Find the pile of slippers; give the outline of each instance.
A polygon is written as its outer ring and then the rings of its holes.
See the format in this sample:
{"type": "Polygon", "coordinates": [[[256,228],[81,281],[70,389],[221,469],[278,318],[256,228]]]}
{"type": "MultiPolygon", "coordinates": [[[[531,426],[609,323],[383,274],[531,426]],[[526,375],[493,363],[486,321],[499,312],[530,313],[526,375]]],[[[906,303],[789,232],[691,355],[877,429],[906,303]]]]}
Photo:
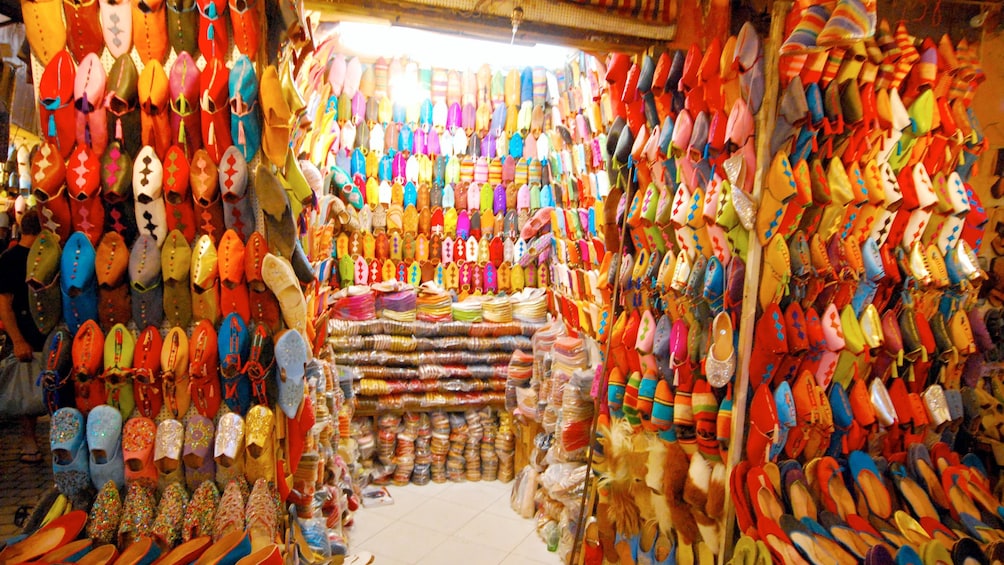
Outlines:
{"type": "Polygon", "coordinates": [[[825,456],[807,460],[804,465],[794,460],[753,465],[746,461],[739,463],[731,480],[740,532],[744,532],[736,546],[732,563],[753,563],[764,557],[789,563],[862,563],[961,563],[969,561],[988,563],[1001,557],[1001,506],[983,463],[973,453],[961,457],[942,441],[929,448],[921,443],[912,444],[906,452],[879,458],[859,450],[837,457],[825,456]]]}
{"type": "Polygon", "coordinates": [[[355,408],[368,413],[407,410],[426,410],[465,406],[499,406],[503,404],[508,365],[517,347],[529,348],[530,338],[542,325],[525,323],[415,322],[401,324],[407,333],[392,333],[393,327],[382,327],[382,323],[340,321],[333,329],[330,342],[333,352],[329,360],[359,376],[352,384],[355,408]],[[456,328],[464,332],[462,336],[451,334],[456,328]],[[476,337],[479,333],[491,337],[476,337]]]}
{"type": "MultiPolygon", "coordinates": [[[[267,543],[259,537],[253,537],[247,533],[232,532],[216,538],[206,535],[195,537],[173,548],[165,549],[153,537],[141,536],[120,552],[114,544],[95,542],[85,530],[87,514],[79,509],[47,516],[43,525],[31,534],[9,542],[0,552],[0,562],[13,564],[29,563],[81,563],[125,565],[147,563],[191,563],[208,564],[241,562],[246,563],[277,565],[285,562],[284,548],[277,543],[267,543]]],[[[368,552],[361,552],[349,555],[340,555],[338,562],[344,565],[366,565],[374,561],[374,555],[368,552]]],[[[312,559],[316,562],[331,562],[331,558],[317,556],[305,545],[294,548],[301,560],[312,559]]]]}

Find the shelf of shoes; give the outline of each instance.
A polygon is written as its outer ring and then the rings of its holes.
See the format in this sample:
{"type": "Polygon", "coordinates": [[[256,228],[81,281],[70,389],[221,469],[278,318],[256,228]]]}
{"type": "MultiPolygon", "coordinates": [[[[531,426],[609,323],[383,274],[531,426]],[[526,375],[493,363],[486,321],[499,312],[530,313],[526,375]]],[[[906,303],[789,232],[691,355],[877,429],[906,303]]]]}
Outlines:
{"type": "Polygon", "coordinates": [[[405,323],[422,322],[444,323],[453,321],[466,322],[508,323],[514,321],[532,323],[541,323],[547,320],[547,297],[545,289],[527,288],[510,295],[470,295],[460,301],[454,301],[454,296],[434,282],[425,282],[417,290],[409,284],[398,281],[384,281],[370,286],[354,285],[327,295],[333,300],[329,313],[330,320],[363,321],[379,318],[405,323]]]}
{"type": "MultiPolygon", "coordinates": [[[[303,312],[303,303],[312,304],[312,273],[298,239],[297,223],[304,203],[314,201],[314,191],[287,145],[304,108],[293,79],[294,48],[285,48],[273,64],[267,64],[266,47],[267,29],[296,21],[295,13],[267,23],[261,2],[221,3],[216,0],[181,0],[158,3],[83,5],[47,1],[28,6],[27,32],[36,82],[42,143],[36,148],[20,147],[16,152],[18,191],[42,212],[44,225],[65,248],[73,231],[82,232],[91,245],[75,241],[73,251],[88,259],[96,250],[110,253],[97,258],[117,259],[110,270],[97,269],[98,282],[79,277],[83,297],[71,306],[84,308],[76,317],[100,319],[105,330],[116,322],[128,324],[130,297],[139,329],[161,324],[161,309],[176,314],[169,323],[188,329],[193,305],[217,312],[202,316],[217,322],[223,313],[238,311],[247,323],[260,322],[277,331],[282,321],[306,333],[311,344],[317,308],[303,312]],[[135,243],[145,236],[152,238],[156,250],[135,243]],[[286,291],[283,305],[277,304],[272,289],[286,291]],[[308,286],[306,301],[297,282],[308,286]],[[262,268],[271,249],[272,265],[262,268]],[[125,265],[137,268],[125,277],[125,265]],[[194,284],[190,300],[182,296],[194,284]],[[163,256],[164,272],[157,268],[163,256]]],[[[60,317],[53,262],[42,262],[46,295],[38,297],[40,322],[50,329],[60,317]]]]}
{"type": "Polygon", "coordinates": [[[509,416],[488,407],[469,408],[462,412],[446,412],[442,411],[385,413],[375,417],[358,418],[352,422],[352,437],[356,438],[359,446],[361,466],[354,479],[360,484],[408,484],[424,485],[430,482],[492,481],[497,480],[504,482],[512,481],[515,444],[509,416]]]}
{"type": "Polygon", "coordinates": [[[757,137],[754,121],[764,102],[764,51],[753,25],[745,25],[737,36],[710,40],[706,48],[638,55],[610,54],[601,79],[618,106],[606,128],[607,167],[613,182],[603,207],[608,220],[607,249],[614,251],[601,266],[598,284],[612,294],[605,367],[594,383],[598,412],[595,440],[603,457],[592,461],[591,495],[582,525],[573,532],[581,541],[587,528],[600,533],[575,546],[576,557],[590,563],[616,559],[623,546],[644,538],[644,551],[665,558],[674,545],[703,563],[720,552],[728,510],[722,500],[733,431],[732,402],[746,398],[736,386],[741,356],[748,257],[752,256],[749,233],[753,226],[757,137]]]}
{"type": "Polygon", "coordinates": [[[833,7],[797,5],[775,40],[780,49],[780,92],[775,128],[762,162],[766,180],[756,215],[755,235],[764,252],[756,304],[758,315],[748,370],[750,387],[749,430],[742,455],[728,480],[740,535],[735,554],[816,559],[822,554],[839,561],[865,559],[908,560],[919,554],[987,559],[995,526],[960,518],[971,512],[993,522],[999,503],[989,488],[997,466],[986,431],[979,431],[983,409],[998,405],[999,380],[981,367],[980,360],[993,351],[978,294],[986,276],[976,259],[987,217],[967,180],[985,144],[970,104],[983,77],[975,47],[963,41],[912,37],[903,21],[894,27],[876,17],[873,5],[857,13],[851,2],[833,7]]]}
{"type": "Polygon", "coordinates": [[[84,412],[107,400],[130,417],[134,403],[140,415],[153,419],[163,403],[179,419],[178,403],[188,404],[187,376],[191,364],[194,396],[204,417],[217,418],[217,405],[248,407],[251,386],[245,368],[261,361],[266,368],[274,360],[259,356],[266,341],[270,352],[283,327],[293,329],[313,351],[314,312],[306,312],[302,284],[314,279],[297,240],[294,217],[311,190],[288,150],[289,126],[297,115],[288,108],[298,96],[290,81],[289,57],[280,58],[278,67],[259,65],[265,21],[256,1],[232,9],[210,2],[169,2],[131,12],[128,6],[46,2],[30,6],[29,39],[38,79],[42,144],[33,151],[17,149],[19,189],[41,210],[45,229],[30,249],[29,293],[38,330],[50,335],[45,380],[49,409],[76,406],[84,412]],[[269,124],[258,111],[259,76],[275,97],[261,101],[270,116],[281,118],[269,124]],[[284,209],[281,220],[262,222],[259,205],[267,210],[284,209]],[[282,151],[262,151],[262,124],[271,125],[264,147],[282,151]],[[107,333],[116,355],[101,355],[107,333]],[[269,167],[268,160],[279,161],[281,181],[269,167]]]}
{"type": "Polygon", "coordinates": [[[393,320],[373,320],[358,322],[335,320],[330,323],[329,344],[333,351],[331,359],[352,376],[356,416],[393,411],[438,409],[461,410],[480,405],[501,405],[504,401],[505,379],[509,361],[515,349],[529,345],[531,336],[542,325],[523,322],[495,323],[448,322],[438,323],[417,321],[410,323],[393,320]]]}
{"type": "Polygon", "coordinates": [[[288,146],[292,127],[304,109],[292,80],[292,51],[284,49],[276,64],[266,65],[266,23],[261,2],[233,3],[188,0],[147,5],[80,5],[43,2],[29,6],[30,20],[26,26],[32,53],[43,142],[37,149],[18,148],[18,188],[25,197],[32,196],[42,209],[46,226],[66,243],[72,230],[84,231],[95,247],[104,232],[118,232],[130,247],[138,234],[149,233],[162,248],[169,231],[179,229],[191,247],[199,235],[209,235],[218,246],[225,230],[234,229],[246,245],[257,226],[274,253],[293,263],[302,283],[310,282],[295,225],[304,201],[313,201],[312,191],[288,146]],[[281,182],[256,174],[260,164],[278,169],[281,182]],[[288,202],[290,214],[282,216],[288,202]]]}

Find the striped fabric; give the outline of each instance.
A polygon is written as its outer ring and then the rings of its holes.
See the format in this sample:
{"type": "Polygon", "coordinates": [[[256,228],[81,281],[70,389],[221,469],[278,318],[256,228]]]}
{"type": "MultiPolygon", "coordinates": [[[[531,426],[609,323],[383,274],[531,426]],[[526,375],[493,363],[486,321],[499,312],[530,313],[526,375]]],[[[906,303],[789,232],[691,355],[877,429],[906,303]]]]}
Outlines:
{"type": "Polygon", "coordinates": [[[502,183],[502,164],[500,160],[496,158],[491,160],[489,163],[488,180],[489,183],[494,186],[502,183]]]}
{"type": "Polygon", "coordinates": [[[464,157],[460,162],[460,175],[459,177],[461,182],[471,182],[474,177],[474,167],[475,163],[472,157],[464,157]]]}
{"type": "Polygon", "coordinates": [[[515,182],[520,185],[529,183],[529,165],[525,159],[518,159],[515,170],[515,182]]]}
{"type": "Polygon", "coordinates": [[[920,59],[920,54],[916,48],[914,42],[914,38],[908,34],[904,23],[900,22],[895,33],[895,40],[900,52],[900,57],[896,64],[896,71],[889,87],[899,89],[907,75],[913,67],[914,63],[920,59]]]}
{"type": "Polygon", "coordinates": [[[448,71],[447,90],[447,102],[451,105],[455,103],[460,104],[462,96],[461,75],[455,70],[448,71]]]}
{"type": "Polygon", "coordinates": [[[833,47],[828,51],[826,61],[823,67],[823,71],[820,80],[820,84],[825,87],[836,77],[840,67],[843,62],[846,51],[845,47],[833,47]]]}
{"type": "Polygon", "coordinates": [[[547,75],[545,70],[541,67],[535,67],[532,71],[532,100],[535,105],[542,105],[545,103],[547,96],[547,75]]]}
{"type": "Polygon", "coordinates": [[[836,6],[833,13],[820,33],[817,39],[818,44],[827,46],[836,45],[844,45],[873,36],[875,32],[876,22],[875,4],[868,5],[864,0],[841,0],[836,6]]]}
{"type": "Polygon", "coordinates": [[[385,59],[381,57],[373,65],[375,85],[374,93],[378,96],[386,95],[388,92],[389,68],[389,64],[385,59]]]}
{"type": "Polygon", "coordinates": [[[825,6],[819,5],[808,6],[802,13],[802,17],[781,47],[781,53],[796,53],[815,48],[818,36],[829,18],[830,12],[825,6]]]}
{"type": "Polygon", "coordinates": [[[530,159],[527,164],[528,172],[528,180],[530,184],[541,184],[541,162],[537,159],[530,159]]]}
{"type": "Polygon", "coordinates": [[[447,96],[447,92],[448,70],[441,68],[435,68],[432,72],[431,94],[431,98],[434,103],[446,102],[447,96]]]}
{"type": "Polygon", "coordinates": [[[601,8],[621,16],[628,16],[648,22],[659,23],[671,23],[675,21],[679,10],[678,0],[563,0],[566,2],[577,5],[601,8]]]}

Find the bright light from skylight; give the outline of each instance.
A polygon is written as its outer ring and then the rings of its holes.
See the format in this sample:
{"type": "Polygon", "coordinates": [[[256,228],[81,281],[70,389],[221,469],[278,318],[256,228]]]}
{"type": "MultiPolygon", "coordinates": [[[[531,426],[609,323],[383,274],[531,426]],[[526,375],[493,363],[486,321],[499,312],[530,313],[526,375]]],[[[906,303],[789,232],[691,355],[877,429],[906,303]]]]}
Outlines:
{"type": "Polygon", "coordinates": [[[369,23],[339,22],[336,32],[340,37],[340,43],[345,49],[366,58],[390,57],[406,57],[422,66],[441,67],[456,69],[474,69],[486,64],[493,68],[540,66],[549,69],[562,68],[576,50],[552,45],[538,44],[534,46],[518,45],[450,35],[403,27],[395,27],[369,23]]]}

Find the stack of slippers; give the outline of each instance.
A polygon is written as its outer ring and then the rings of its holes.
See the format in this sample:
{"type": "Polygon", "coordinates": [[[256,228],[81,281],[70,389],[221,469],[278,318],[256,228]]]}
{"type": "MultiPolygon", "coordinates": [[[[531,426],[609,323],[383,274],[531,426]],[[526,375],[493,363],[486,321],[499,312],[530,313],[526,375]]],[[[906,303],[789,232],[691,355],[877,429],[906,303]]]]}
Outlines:
{"type": "Polygon", "coordinates": [[[141,536],[121,550],[114,544],[101,542],[90,537],[83,527],[87,517],[83,511],[75,510],[52,518],[35,532],[8,543],[0,552],[0,560],[9,564],[32,563],[82,563],[96,565],[130,565],[146,563],[174,564],[179,563],[241,563],[245,565],[280,565],[288,558],[287,551],[296,553],[294,557],[308,563],[338,563],[346,565],[366,565],[374,561],[374,557],[369,551],[350,554],[318,555],[308,546],[302,534],[287,547],[262,538],[260,517],[256,517],[255,530],[235,531],[218,536],[201,535],[174,546],[164,547],[160,539],[150,536],[141,536]]]}
{"type": "Polygon", "coordinates": [[[979,458],[971,454],[961,457],[940,441],[929,450],[925,444],[912,444],[906,452],[890,458],[876,458],[862,451],[852,451],[845,456],[813,458],[803,465],[794,460],[753,465],[743,460],[730,481],[741,535],[732,563],[753,563],[755,558],[751,548],[767,549],[770,558],[787,563],[876,563],[992,562],[1004,553],[1004,534],[1000,501],[991,491],[991,482],[979,458]]]}
{"type": "MultiPolygon", "coordinates": [[[[260,203],[270,244],[292,263],[306,262],[295,223],[305,203],[313,203],[317,186],[321,175],[305,173],[287,146],[300,95],[290,81],[280,81],[280,75],[290,73],[287,62],[257,70],[246,54],[238,57],[230,69],[208,54],[203,72],[189,52],[179,51],[168,70],[154,57],[139,74],[127,49],[107,71],[93,51],[75,63],[70,51],[60,50],[44,63],[39,82],[41,144],[35,149],[19,148],[18,184],[32,194],[44,212],[44,225],[65,243],[72,231],[82,231],[95,246],[103,233],[115,231],[131,246],[139,234],[149,234],[162,246],[168,231],[179,228],[191,244],[199,235],[209,235],[217,244],[226,228],[236,230],[245,244],[256,227],[254,201],[260,203]],[[263,188],[253,164],[260,163],[282,181],[263,188]],[[262,81],[275,79],[268,89],[259,87],[259,73],[262,81]],[[279,190],[255,195],[275,185],[279,190]]],[[[300,277],[305,283],[314,280],[308,265],[300,277]]]]}
{"type": "MultiPolygon", "coordinates": [[[[173,418],[184,418],[191,405],[205,418],[216,418],[221,406],[241,416],[246,415],[252,404],[274,405],[279,399],[273,391],[284,387],[295,379],[302,382],[304,368],[312,358],[311,348],[302,332],[292,329],[281,330],[274,336],[265,324],[249,326],[237,312],[231,312],[216,325],[204,318],[197,321],[190,337],[181,326],[174,326],[163,338],[157,326],[149,325],[136,336],[123,323],[114,324],[106,334],[95,320],[85,320],[74,334],[63,328],[55,329],[49,336],[44,347],[45,358],[39,379],[44,386],[44,399],[51,414],[62,408],[73,408],[85,415],[97,406],[108,404],[119,412],[122,419],[138,416],[156,419],[164,410],[173,418]],[[283,357],[278,354],[284,351],[297,351],[297,356],[283,357]]],[[[302,399],[290,397],[292,414],[296,413],[302,399]]]]}
{"type": "MultiPolygon", "coordinates": [[[[864,450],[893,459],[915,443],[940,441],[958,450],[979,449],[989,457],[1000,429],[984,418],[997,404],[991,391],[999,387],[980,370],[987,344],[981,344],[983,311],[972,308],[986,276],[977,260],[987,216],[968,180],[985,142],[969,105],[984,76],[969,44],[913,39],[902,23],[894,33],[886,22],[878,22],[872,6],[842,1],[830,7],[796,5],[781,58],[782,90],[763,195],[755,201],[749,193],[756,159],[743,161],[743,143],[716,146],[711,124],[694,101],[684,105],[652,154],[659,157],[649,186],[615,180],[611,188],[628,193],[619,206],[608,200],[607,208],[627,221],[629,238],[609,276],[625,291],[624,310],[612,325],[605,405],[612,422],[601,434],[605,451],[615,449],[621,419],[634,430],[653,432],[675,452],[665,462],[666,485],[660,492],[652,481],[648,487],[669,497],[670,507],[687,509],[686,485],[700,484],[693,462],[697,456],[713,467],[729,445],[731,396],[729,386],[735,362],[733,330],[744,277],[740,265],[752,236],[763,246],[753,353],[749,360],[752,397],[743,457],[751,466],[764,465],[783,457],[806,461],[864,450]],[[708,195],[721,194],[729,206],[708,207],[708,195]],[[675,477],[684,496],[675,499],[669,477],[675,477]],[[674,172],[660,176],[659,166],[674,172]]],[[[611,485],[596,518],[630,541],[651,516],[633,516],[647,505],[625,512],[625,496],[611,485]]],[[[621,179],[643,178],[647,141],[618,143],[610,170],[623,172],[621,179]]],[[[720,541],[705,528],[687,536],[688,519],[678,510],[669,521],[681,545],[701,540],[709,546],[720,541]]],[[[704,103],[719,76],[699,72],[681,87],[683,100],[704,88],[704,103]]],[[[690,504],[690,523],[707,524],[708,508],[690,504]]],[[[646,137],[625,118],[621,135],[646,137]]],[[[619,542],[599,536],[608,560],[619,542]]],[[[736,53],[759,53],[745,48],[742,32],[735,44],[736,53]]],[[[603,469],[600,477],[624,477],[613,469],[603,469]]],[[[752,109],[755,97],[743,95],[739,100],[752,109]]],[[[682,62],[699,58],[692,50],[682,62]]]]}

